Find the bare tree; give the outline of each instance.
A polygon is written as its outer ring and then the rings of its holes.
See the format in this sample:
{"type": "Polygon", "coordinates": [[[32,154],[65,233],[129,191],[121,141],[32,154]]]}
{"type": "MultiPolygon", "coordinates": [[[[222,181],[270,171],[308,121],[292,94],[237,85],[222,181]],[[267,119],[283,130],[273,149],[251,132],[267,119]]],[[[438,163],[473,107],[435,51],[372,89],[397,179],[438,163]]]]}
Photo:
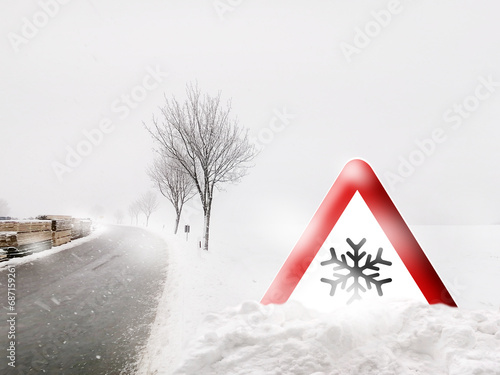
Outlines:
{"type": "Polygon", "coordinates": [[[211,209],[214,195],[214,187],[220,189],[224,183],[239,181],[241,177],[245,175],[251,161],[255,155],[255,149],[249,142],[247,132],[238,126],[236,120],[230,118],[230,102],[225,107],[221,102],[220,92],[215,98],[208,95],[202,96],[197,86],[187,85],[187,100],[181,104],[175,98],[167,99],[165,105],[161,110],[161,120],[153,118],[153,126],[147,129],[157,144],[160,153],[176,161],[192,179],[198,192],[204,213],[204,249],[208,251],[211,209]]]}
{"type": "Polygon", "coordinates": [[[159,204],[156,193],[151,192],[151,191],[144,194],[139,198],[138,203],[138,208],[139,206],[141,212],[145,214],[146,218],[146,226],[148,226],[149,220],[149,218],[153,212],[157,210],[159,206],[159,204]]]}
{"type": "Polygon", "coordinates": [[[136,202],[131,203],[128,209],[129,214],[131,219],[131,224],[133,223],[133,219],[135,219],[135,223],[137,226],[138,222],[138,217],[141,211],[138,201],[134,201],[136,202]]]}
{"type": "Polygon", "coordinates": [[[122,224],[125,216],[122,210],[121,209],[117,209],[114,213],[114,216],[117,224],[122,224]]]}
{"type": "Polygon", "coordinates": [[[165,156],[159,155],[154,161],[152,166],[148,169],[148,173],[153,182],[156,184],[162,195],[168,199],[174,207],[176,214],[176,219],[175,223],[174,234],[177,233],[181,215],[184,204],[196,194],[193,181],[181,166],[174,160],[165,156]]]}
{"type": "Polygon", "coordinates": [[[9,215],[10,211],[10,207],[8,203],[5,199],[0,198],[0,217],[6,217],[9,215]]]}

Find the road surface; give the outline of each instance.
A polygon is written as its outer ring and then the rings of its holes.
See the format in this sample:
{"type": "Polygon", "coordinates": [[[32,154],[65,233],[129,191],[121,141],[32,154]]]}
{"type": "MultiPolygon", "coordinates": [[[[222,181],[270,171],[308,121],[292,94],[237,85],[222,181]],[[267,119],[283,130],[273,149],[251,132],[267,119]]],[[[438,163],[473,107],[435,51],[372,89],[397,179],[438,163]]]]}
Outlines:
{"type": "Polygon", "coordinates": [[[100,237],[63,251],[15,267],[16,281],[16,368],[8,367],[8,334],[6,321],[13,316],[7,314],[7,268],[0,270],[1,307],[0,346],[0,374],[133,374],[141,351],[146,343],[155,314],[157,304],[166,276],[167,255],[165,242],[160,238],[140,228],[117,226],[108,226],[100,237]]]}

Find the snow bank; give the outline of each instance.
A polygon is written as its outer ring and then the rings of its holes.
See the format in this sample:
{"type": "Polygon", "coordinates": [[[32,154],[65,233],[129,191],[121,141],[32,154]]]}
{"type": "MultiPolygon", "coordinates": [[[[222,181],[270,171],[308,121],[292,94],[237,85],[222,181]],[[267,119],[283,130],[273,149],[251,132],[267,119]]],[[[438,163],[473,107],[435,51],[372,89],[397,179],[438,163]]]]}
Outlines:
{"type": "Polygon", "coordinates": [[[191,349],[175,374],[296,374],[333,375],[340,374],[439,374],[462,375],[479,374],[500,374],[500,313],[493,311],[465,311],[441,305],[430,306],[413,302],[399,302],[382,305],[371,305],[358,304],[337,310],[330,314],[322,314],[308,309],[296,303],[288,303],[282,306],[263,306],[256,302],[246,302],[237,307],[207,316],[199,338],[190,345],[191,349]]]}
{"type": "Polygon", "coordinates": [[[263,240],[242,241],[232,238],[212,242],[212,249],[208,252],[197,249],[197,238],[161,234],[168,244],[169,264],[165,288],[138,375],[162,375],[181,374],[314,374],[444,374],[500,374],[499,347],[500,296],[492,286],[498,285],[500,261],[496,247],[487,245],[500,242],[500,227],[417,227],[427,254],[461,309],[397,302],[384,306],[374,305],[369,307],[357,304],[327,315],[308,310],[296,304],[281,306],[261,306],[255,302],[242,302],[260,300],[291,249],[269,249],[263,240]]]}
{"type": "Polygon", "coordinates": [[[182,295],[184,280],[182,280],[183,272],[180,252],[184,250],[179,239],[173,236],[151,230],[152,233],[161,234],[169,245],[168,248],[168,257],[167,276],[163,292],[159,299],[155,320],[151,328],[151,333],[137,368],[136,375],[150,375],[171,374],[173,370],[179,362],[183,349],[185,324],[184,323],[185,316],[184,309],[183,295],[182,295]]]}

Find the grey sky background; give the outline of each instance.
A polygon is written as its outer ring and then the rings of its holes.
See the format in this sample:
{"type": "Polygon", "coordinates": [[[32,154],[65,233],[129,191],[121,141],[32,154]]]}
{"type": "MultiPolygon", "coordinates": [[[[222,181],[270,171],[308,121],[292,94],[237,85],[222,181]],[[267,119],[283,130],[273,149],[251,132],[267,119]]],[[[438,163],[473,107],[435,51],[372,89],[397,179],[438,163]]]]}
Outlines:
{"type": "MultiPolygon", "coordinates": [[[[144,171],[152,159],[151,142],[141,123],[150,121],[165,95],[183,97],[186,83],[196,81],[202,90],[215,95],[220,90],[224,99],[232,99],[233,113],[254,138],[265,133],[279,110],[295,116],[278,131],[255,160],[255,166],[239,185],[229,186],[215,197],[213,229],[223,239],[225,232],[273,239],[301,233],[343,166],[351,158],[362,157],[372,165],[409,224],[500,224],[499,193],[500,86],[464,119],[458,130],[442,118],[448,110],[474,93],[482,78],[500,82],[500,25],[497,20],[500,8],[497,1],[400,1],[399,10],[359,54],[353,54],[349,63],[341,49],[342,41],[353,45],[357,27],[362,29],[375,18],[371,12],[387,9],[389,1],[272,1],[244,1],[234,7],[227,1],[107,1],[73,0],[61,6],[33,38],[13,49],[11,32],[21,36],[24,23],[42,10],[38,1],[3,1],[0,14],[0,145],[1,197],[9,201],[14,216],[25,217],[46,213],[64,213],[86,217],[94,205],[102,205],[109,216],[119,207],[126,213],[129,204],[152,186],[144,171]],[[109,118],[114,129],[60,182],[51,167],[54,162],[64,163],[69,147],[75,149],[84,138],[83,131],[90,131],[109,118]],[[411,175],[391,188],[387,173],[398,173],[401,157],[407,159],[417,147],[416,142],[430,137],[437,128],[443,128],[445,138],[411,175]],[[149,68],[169,74],[129,113],[118,111],[116,101],[139,85],[149,73],[149,68]],[[225,4],[231,9],[220,15],[215,5],[225,4]]],[[[171,225],[173,210],[163,198],[162,208],[152,219],[171,225]]]]}

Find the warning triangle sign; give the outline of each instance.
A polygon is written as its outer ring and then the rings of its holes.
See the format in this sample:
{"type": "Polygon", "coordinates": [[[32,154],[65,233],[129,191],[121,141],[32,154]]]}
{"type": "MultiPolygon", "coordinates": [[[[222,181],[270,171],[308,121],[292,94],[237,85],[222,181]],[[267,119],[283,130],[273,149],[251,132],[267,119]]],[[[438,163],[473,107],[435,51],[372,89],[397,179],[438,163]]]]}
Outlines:
{"type": "Polygon", "coordinates": [[[262,304],[281,304],[290,299],[298,300],[310,307],[327,310],[333,307],[352,303],[357,300],[404,299],[418,299],[432,304],[441,303],[456,307],[453,299],[370,166],[363,160],[356,159],[348,162],[327,194],[311,221],[281,268],[262,300],[262,304]]]}

